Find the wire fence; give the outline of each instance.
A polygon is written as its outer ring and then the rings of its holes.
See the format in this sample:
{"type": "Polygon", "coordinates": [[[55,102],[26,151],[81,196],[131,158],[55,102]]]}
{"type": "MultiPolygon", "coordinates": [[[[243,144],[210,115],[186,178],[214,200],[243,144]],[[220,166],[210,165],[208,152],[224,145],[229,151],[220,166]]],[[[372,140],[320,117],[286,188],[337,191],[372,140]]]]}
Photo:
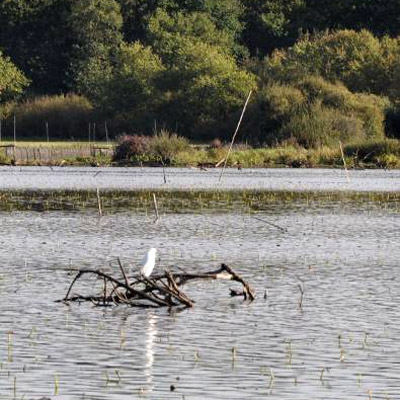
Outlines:
{"type": "Polygon", "coordinates": [[[86,158],[100,156],[111,156],[113,153],[113,149],[109,147],[88,146],[84,146],[77,148],[63,148],[41,147],[5,145],[0,146],[0,153],[2,152],[6,158],[10,158],[18,162],[27,162],[25,163],[38,162],[43,163],[67,159],[75,159],[79,157],[86,158]]]}

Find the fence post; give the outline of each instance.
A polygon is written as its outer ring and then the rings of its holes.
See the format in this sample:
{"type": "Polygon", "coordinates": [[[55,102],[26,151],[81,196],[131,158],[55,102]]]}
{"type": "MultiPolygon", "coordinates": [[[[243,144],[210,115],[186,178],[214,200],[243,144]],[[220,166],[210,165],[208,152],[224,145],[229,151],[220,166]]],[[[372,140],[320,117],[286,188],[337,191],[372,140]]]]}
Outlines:
{"type": "Polygon", "coordinates": [[[16,116],[14,113],[13,120],[13,126],[14,142],[14,146],[16,146],[16,116]]]}
{"type": "Polygon", "coordinates": [[[104,123],[104,126],[106,139],[107,145],[109,142],[108,131],[107,122],[106,120],[104,123]]]}

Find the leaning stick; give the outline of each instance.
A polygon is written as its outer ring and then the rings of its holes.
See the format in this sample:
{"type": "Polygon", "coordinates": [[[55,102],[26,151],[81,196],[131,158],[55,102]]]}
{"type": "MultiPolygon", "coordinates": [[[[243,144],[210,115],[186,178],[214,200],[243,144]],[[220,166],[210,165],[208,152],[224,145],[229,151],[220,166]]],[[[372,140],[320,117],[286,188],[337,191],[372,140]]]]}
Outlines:
{"type": "Polygon", "coordinates": [[[255,216],[253,216],[253,218],[267,224],[276,228],[284,232],[288,232],[288,230],[287,229],[275,224],[260,218],[255,216]]]}
{"type": "Polygon", "coordinates": [[[126,274],[122,264],[119,258],[117,258],[118,263],[123,276],[126,284],[127,286],[131,286],[129,284],[129,281],[126,274]]]}
{"type": "Polygon", "coordinates": [[[153,193],[153,201],[156,215],[156,219],[155,221],[156,223],[159,219],[159,215],[157,202],[155,193],[153,193]]]}
{"type": "Polygon", "coordinates": [[[102,209],[100,193],[99,188],[97,188],[96,191],[97,198],[98,204],[98,209],[99,215],[101,218],[102,214],[102,209]]]}
{"type": "MultiPolygon", "coordinates": [[[[193,306],[194,301],[191,300],[186,296],[176,287],[176,290],[172,290],[172,288],[168,287],[160,278],[159,281],[162,285],[162,286],[157,285],[157,283],[153,280],[148,279],[147,277],[143,276],[142,279],[138,279],[139,282],[143,282],[152,289],[155,289],[162,293],[166,294],[172,297],[189,307],[193,306]]],[[[165,275],[161,276],[163,277],[167,276],[168,280],[167,271],[165,271],[165,275]]]]}
{"type": "Polygon", "coordinates": [[[301,294],[299,302],[299,309],[302,310],[303,308],[303,303],[304,293],[304,289],[302,285],[300,283],[298,286],[301,294]]]}
{"type": "Polygon", "coordinates": [[[193,306],[193,301],[190,300],[184,293],[180,291],[173,277],[169,271],[167,270],[165,270],[165,274],[167,278],[170,285],[179,296],[180,299],[186,306],[191,307],[193,306]]]}
{"type": "Polygon", "coordinates": [[[232,280],[239,282],[243,285],[244,289],[244,291],[245,299],[249,298],[252,302],[255,298],[255,294],[251,287],[249,285],[242,277],[232,270],[229,266],[225,264],[221,264],[221,270],[222,268],[227,272],[232,275],[232,280]]]}
{"type": "Polygon", "coordinates": [[[224,165],[219,178],[219,183],[221,183],[222,177],[226,167],[230,153],[232,149],[234,142],[242,120],[248,103],[252,93],[252,90],[250,90],[242,111],[240,118],[235,131],[233,135],[232,140],[229,147],[227,155],[225,159],[224,165]]]}

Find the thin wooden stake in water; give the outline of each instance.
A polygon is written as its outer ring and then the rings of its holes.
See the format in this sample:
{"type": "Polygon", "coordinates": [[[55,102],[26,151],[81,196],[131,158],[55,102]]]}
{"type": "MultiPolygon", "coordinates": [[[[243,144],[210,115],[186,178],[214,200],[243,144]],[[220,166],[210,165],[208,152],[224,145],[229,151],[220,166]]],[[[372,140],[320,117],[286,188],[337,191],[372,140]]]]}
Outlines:
{"type": "Polygon", "coordinates": [[[342,143],[339,139],[339,142],[341,153],[342,158],[344,167],[345,168],[346,176],[348,183],[350,183],[350,179],[348,171],[347,166],[345,159],[342,143]]]}
{"type": "Polygon", "coordinates": [[[167,182],[165,168],[164,162],[162,159],[162,168],[163,174],[164,184],[168,183],[167,182]]]}
{"type": "Polygon", "coordinates": [[[89,121],[88,130],[88,138],[89,146],[90,148],[91,140],[91,124],[89,121]]]}
{"type": "Polygon", "coordinates": [[[58,395],[59,387],[59,379],[57,374],[55,374],[54,379],[54,395],[56,396],[58,395]]]}
{"type": "Polygon", "coordinates": [[[128,287],[129,285],[129,281],[125,271],[121,262],[119,258],[117,258],[118,263],[124,279],[125,281],[125,283],[128,287]]]}
{"type": "Polygon", "coordinates": [[[96,193],[97,194],[98,208],[99,215],[101,218],[102,214],[102,211],[101,200],[99,188],[97,188],[96,193]]]}
{"type": "Polygon", "coordinates": [[[155,221],[156,223],[159,219],[159,215],[157,203],[156,196],[153,192],[153,201],[156,215],[156,219],[155,221]]]}
{"type": "Polygon", "coordinates": [[[252,90],[250,90],[242,111],[241,115],[239,120],[235,131],[233,135],[231,143],[226,157],[224,165],[219,178],[219,183],[221,183],[222,177],[226,167],[228,159],[234,143],[234,141],[240,126],[242,120],[248,103],[252,93],[252,90]]]}
{"type": "Polygon", "coordinates": [[[13,360],[13,331],[9,331],[8,334],[8,361],[10,364],[13,360]]]}
{"type": "Polygon", "coordinates": [[[301,294],[299,302],[299,309],[302,310],[303,310],[303,305],[304,293],[304,289],[302,285],[300,283],[299,285],[298,284],[299,288],[301,294]]]}

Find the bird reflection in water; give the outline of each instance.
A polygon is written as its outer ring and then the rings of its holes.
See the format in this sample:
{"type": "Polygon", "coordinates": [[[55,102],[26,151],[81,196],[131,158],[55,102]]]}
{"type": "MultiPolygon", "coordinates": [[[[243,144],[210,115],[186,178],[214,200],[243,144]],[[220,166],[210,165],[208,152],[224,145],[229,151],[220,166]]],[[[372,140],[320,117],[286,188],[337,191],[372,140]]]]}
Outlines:
{"type": "Polygon", "coordinates": [[[153,390],[153,366],[154,360],[155,342],[158,331],[157,330],[157,322],[158,318],[153,312],[149,312],[147,316],[146,335],[145,352],[146,350],[145,359],[146,361],[144,371],[146,379],[146,384],[148,392],[153,390]]]}

